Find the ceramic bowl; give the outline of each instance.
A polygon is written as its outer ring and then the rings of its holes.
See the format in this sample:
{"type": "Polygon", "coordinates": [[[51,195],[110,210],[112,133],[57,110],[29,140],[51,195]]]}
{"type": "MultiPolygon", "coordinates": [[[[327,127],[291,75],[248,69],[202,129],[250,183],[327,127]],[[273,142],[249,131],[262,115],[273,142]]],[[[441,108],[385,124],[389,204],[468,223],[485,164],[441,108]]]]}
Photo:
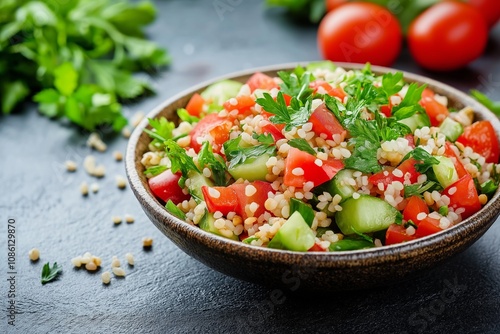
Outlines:
{"type": "MultiPolygon", "coordinates": [[[[303,253],[252,246],[214,235],[190,225],[168,213],[162,204],[158,202],[149,190],[143,167],[140,162],[143,154],[148,150],[149,136],[142,130],[148,126],[147,120],[143,120],[133,133],[128,144],[126,160],[126,168],[131,187],[146,214],[157,227],[184,252],[208,266],[222,273],[244,280],[260,284],[284,288],[328,291],[360,289],[389,284],[431,267],[464,250],[481,237],[496,220],[500,212],[499,192],[479,212],[455,226],[436,234],[406,243],[365,250],[338,252],[313,252],[303,253]]],[[[245,82],[256,70],[275,77],[278,70],[291,70],[299,64],[295,63],[253,69],[231,74],[196,86],[168,99],[148,114],[149,118],[164,116],[177,123],[176,110],[185,106],[194,93],[203,91],[210,84],[222,79],[229,79],[245,82]]],[[[490,120],[498,134],[500,130],[500,122],[489,110],[465,94],[445,84],[411,73],[404,73],[406,81],[426,84],[438,94],[448,97],[450,106],[456,108],[471,106],[476,112],[476,119],[490,120]]],[[[396,70],[373,66],[373,72],[380,74],[396,70]]],[[[362,65],[337,63],[347,69],[360,69],[362,65]]]]}

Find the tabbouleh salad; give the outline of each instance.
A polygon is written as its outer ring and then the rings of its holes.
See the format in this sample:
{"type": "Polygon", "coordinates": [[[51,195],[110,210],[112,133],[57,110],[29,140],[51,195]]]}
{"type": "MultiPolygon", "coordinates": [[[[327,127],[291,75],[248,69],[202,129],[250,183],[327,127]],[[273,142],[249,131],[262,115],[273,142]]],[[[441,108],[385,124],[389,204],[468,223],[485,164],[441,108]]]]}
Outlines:
{"type": "Polygon", "coordinates": [[[151,191],[166,207],[171,214],[206,231],[251,245],[296,251],[339,251],[363,249],[406,242],[433,234],[455,225],[478,211],[497,190],[500,178],[498,139],[490,121],[474,121],[474,111],[469,107],[459,110],[449,109],[447,97],[438,95],[424,85],[405,83],[402,72],[374,75],[369,64],[360,70],[346,70],[329,62],[320,62],[278,73],[276,78],[257,72],[244,84],[229,80],[219,82],[192,96],[186,107],[178,110],[180,121],[178,126],[164,118],[149,119],[150,129],[146,129],[152,140],[142,160],[151,191]]]}

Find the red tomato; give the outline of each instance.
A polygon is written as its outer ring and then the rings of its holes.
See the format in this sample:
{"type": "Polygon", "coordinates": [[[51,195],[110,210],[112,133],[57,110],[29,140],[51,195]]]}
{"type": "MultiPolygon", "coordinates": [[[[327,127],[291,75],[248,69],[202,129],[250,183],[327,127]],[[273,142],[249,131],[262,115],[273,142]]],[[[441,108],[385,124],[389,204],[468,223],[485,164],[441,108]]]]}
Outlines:
{"type": "Polygon", "coordinates": [[[333,139],[333,135],[337,134],[340,135],[341,142],[345,139],[347,132],[342,126],[335,116],[326,108],[325,104],[321,104],[321,105],[317,107],[311,115],[309,120],[313,125],[312,129],[315,134],[319,136],[322,134],[326,134],[328,139],[333,139]]]}
{"type": "MultiPolygon", "coordinates": [[[[226,135],[229,136],[229,129],[227,127],[228,123],[227,119],[219,117],[217,114],[209,114],[200,120],[196,125],[191,131],[189,135],[191,136],[191,146],[197,153],[201,148],[203,143],[198,143],[197,138],[203,138],[209,134],[214,138],[218,139],[217,146],[219,146],[221,141],[225,138],[226,135]],[[223,131],[227,130],[227,134],[223,131]]],[[[221,147],[214,147],[214,151],[219,152],[221,147]]]]}
{"type": "Polygon", "coordinates": [[[339,87],[333,88],[331,85],[324,81],[318,80],[315,81],[310,83],[310,88],[312,88],[314,93],[318,92],[319,87],[321,87],[325,90],[327,94],[334,97],[338,97],[342,102],[347,95],[341,87],[339,87]]]}
{"type": "Polygon", "coordinates": [[[480,56],[485,49],[488,37],[488,30],[484,19],[479,11],[471,5],[457,1],[445,1],[433,5],[414,20],[409,29],[408,36],[408,42],[411,53],[415,60],[424,68],[437,71],[446,71],[458,69],[465,66],[480,56]]]}
{"type": "Polygon", "coordinates": [[[315,162],[317,160],[316,157],[308,153],[295,148],[291,147],[288,153],[285,164],[284,184],[288,186],[293,186],[298,188],[302,188],[306,182],[312,181],[315,187],[332,179],[338,171],[342,169],[345,165],[339,160],[330,159],[327,161],[322,161],[322,165],[318,166],[315,162]],[[297,175],[293,174],[293,170],[300,167],[304,173],[303,175],[297,175]]]}
{"type": "Polygon", "coordinates": [[[203,111],[203,107],[205,103],[205,101],[201,95],[197,93],[195,93],[191,98],[188,103],[186,107],[186,109],[190,115],[194,116],[199,117],[201,112],[203,111]]]}
{"type": "Polygon", "coordinates": [[[468,0],[469,4],[477,8],[484,18],[488,27],[491,28],[499,21],[500,17],[500,3],[496,0],[468,0]]]}
{"type": "Polygon", "coordinates": [[[174,204],[177,204],[185,200],[189,200],[191,195],[184,194],[181,188],[178,183],[181,177],[180,173],[173,174],[171,170],[167,170],[162,173],[149,179],[148,182],[150,188],[153,194],[159,199],[165,202],[171,199],[174,204]]]}
{"type": "Polygon", "coordinates": [[[271,90],[271,89],[280,87],[276,84],[276,83],[273,78],[269,76],[259,72],[257,72],[250,77],[246,83],[250,88],[250,91],[253,92],[257,89],[271,90]]]}
{"type": "Polygon", "coordinates": [[[370,3],[347,3],[328,13],[321,21],[318,32],[318,43],[320,51],[324,58],[333,61],[342,61],[362,63],[369,62],[375,65],[390,66],[400,53],[402,42],[402,32],[398,21],[386,8],[370,3]]]}
{"type": "Polygon", "coordinates": [[[238,102],[234,105],[230,103],[231,100],[226,101],[223,105],[223,106],[227,111],[238,110],[238,114],[242,114],[249,110],[249,109],[255,105],[255,101],[252,97],[248,96],[239,96],[235,98],[236,102],[238,102]]]}
{"type": "Polygon", "coordinates": [[[412,184],[417,182],[420,173],[416,170],[415,165],[418,162],[412,158],[409,158],[402,163],[397,167],[403,174],[403,176],[395,176],[392,171],[383,171],[373,174],[367,180],[377,188],[379,183],[383,184],[385,190],[390,183],[397,181],[404,183],[406,175],[412,184]]]}
{"type": "Polygon", "coordinates": [[[265,202],[269,196],[269,192],[275,193],[275,191],[272,187],[270,183],[262,181],[256,181],[249,183],[252,185],[258,190],[254,195],[250,196],[246,196],[246,190],[247,184],[233,184],[228,187],[231,188],[235,191],[238,204],[235,212],[239,215],[244,219],[248,218],[250,216],[247,211],[248,211],[248,205],[250,205],[254,202],[258,204],[258,208],[252,216],[258,217],[266,211],[265,206],[265,202]]]}
{"type": "Polygon", "coordinates": [[[455,169],[459,178],[463,177],[464,176],[469,174],[460,160],[455,153],[451,146],[451,143],[447,142],[445,144],[445,151],[443,155],[446,157],[451,158],[451,159],[454,164],[455,169]]]}
{"type": "Polygon", "coordinates": [[[261,128],[263,133],[271,134],[275,142],[281,139],[284,139],[285,137],[280,129],[273,123],[269,121],[265,120],[261,122],[261,128]]]}
{"type": "Polygon", "coordinates": [[[311,252],[320,251],[327,251],[321,247],[321,246],[316,243],[307,251],[311,252]]]}
{"type": "Polygon", "coordinates": [[[236,195],[235,189],[228,187],[211,187],[220,194],[218,197],[215,197],[210,194],[210,188],[206,186],[202,186],[201,188],[205,202],[206,202],[208,211],[212,213],[219,211],[226,215],[230,212],[235,212],[238,205],[238,201],[236,195]]]}
{"type": "Polygon", "coordinates": [[[461,215],[463,219],[467,218],[481,209],[481,205],[474,182],[471,176],[467,174],[451,185],[444,190],[442,193],[450,198],[450,207],[455,209],[462,208],[466,210],[461,215]],[[449,191],[453,189],[457,189],[450,192],[454,193],[452,195],[449,191]]]}
{"type": "Polygon", "coordinates": [[[493,127],[489,121],[478,121],[469,126],[464,129],[464,133],[456,140],[466,146],[470,146],[473,150],[486,158],[486,162],[493,163],[498,163],[499,157],[499,145],[496,133],[493,127]]]}
{"type": "Polygon", "coordinates": [[[435,99],[435,93],[428,89],[425,89],[422,95],[422,97],[419,103],[425,110],[430,120],[432,126],[439,126],[449,114],[448,108],[440,103],[435,99]]]}
{"type": "Polygon", "coordinates": [[[382,107],[381,105],[380,112],[383,114],[387,117],[391,117],[392,113],[392,106],[388,105],[383,105],[382,107]]]}
{"type": "Polygon", "coordinates": [[[443,230],[442,229],[439,225],[440,221],[439,220],[434,218],[428,217],[427,217],[419,223],[415,235],[418,238],[423,237],[437,233],[443,230]]]}
{"type": "Polygon", "coordinates": [[[427,205],[424,200],[417,196],[414,196],[410,197],[406,206],[404,210],[403,211],[403,216],[404,220],[408,221],[410,220],[412,221],[418,226],[421,221],[417,218],[418,214],[422,213],[429,214],[429,209],[427,205]]]}
{"type": "Polygon", "coordinates": [[[349,0],[326,0],[326,4],[325,2],[327,12],[329,12],[333,10],[346,3],[349,0]]]}
{"type": "Polygon", "coordinates": [[[401,225],[394,224],[390,225],[386,232],[385,243],[385,245],[389,245],[401,243],[413,240],[416,238],[415,235],[409,235],[406,233],[406,229],[401,225]]]}

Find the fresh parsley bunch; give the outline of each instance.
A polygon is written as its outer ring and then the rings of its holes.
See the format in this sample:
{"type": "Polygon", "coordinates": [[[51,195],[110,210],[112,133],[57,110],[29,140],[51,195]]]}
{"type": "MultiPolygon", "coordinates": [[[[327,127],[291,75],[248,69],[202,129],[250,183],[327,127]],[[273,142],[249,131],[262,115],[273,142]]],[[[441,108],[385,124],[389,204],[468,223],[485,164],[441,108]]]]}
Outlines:
{"type": "Polygon", "coordinates": [[[100,125],[111,125],[116,132],[128,123],[121,112],[121,102],[139,97],[153,91],[148,83],[133,76],[135,72],[151,72],[169,63],[170,59],[165,50],[145,38],[143,28],[155,20],[156,10],[150,2],[139,2],[103,0],[98,1],[92,0],[1,0],[0,5],[0,110],[7,115],[19,104],[34,94],[34,101],[38,102],[40,112],[48,117],[66,117],[74,123],[88,130],[93,130],[100,125]]]}

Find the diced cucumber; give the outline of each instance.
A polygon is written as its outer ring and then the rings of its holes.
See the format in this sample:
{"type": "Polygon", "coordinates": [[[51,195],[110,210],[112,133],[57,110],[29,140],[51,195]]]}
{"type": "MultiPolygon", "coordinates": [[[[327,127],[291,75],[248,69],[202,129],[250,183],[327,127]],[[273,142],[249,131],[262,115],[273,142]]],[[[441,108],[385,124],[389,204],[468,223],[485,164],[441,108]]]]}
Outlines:
{"type": "Polygon", "coordinates": [[[188,174],[190,182],[188,188],[189,192],[199,204],[204,198],[203,195],[201,188],[202,186],[206,186],[210,187],[214,186],[214,183],[209,179],[204,176],[203,175],[196,172],[191,172],[188,174]]]}
{"type": "Polygon", "coordinates": [[[281,227],[268,245],[269,248],[274,248],[285,249],[295,251],[308,251],[315,243],[315,237],[314,233],[307,224],[299,212],[294,212],[281,227]]]}
{"type": "Polygon", "coordinates": [[[354,250],[365,249],[374,247],[374,244],[366,240],[356,239],[351,239],[345,238],[347,239],[340,240],[331,244],[329,248],[330,251],[345,251],[354,250]]]}
{"type": "Polygon", "coordinates": [[[212,214],[207,211],[205,211],[205,215],[203,217],[200,221],[198,225],[200,228],[208,232],[234,240],[239,240],[239,237],[233,234],[229,237],[225,235],[224,235],[215,227],[214,222],[215,224],[215,219],[212,214]]]}
{"type": "Polygon", "coordinates": [[[241,178],[245,180],[252,181],[260,180],[265,181],[268,170],[266,164],[270,156],[266,154],[256,158],[248,158],[245,162],[235,166],[235,167],[229,169],[228,171],[233,178],[237,180],[237,179],[241,178]]]}
{"type": "Polygon", "coordinates": [[[200,95],[206,100],[211,100],[213,104],[221,106],[228,100],[233,97],[237,96],[243,84],[239,82],[232,80],[224,80],[213,84],[207,87],[200,95]]]}
{"type": "Polygon", "coordinates": [[[351,197],[355,191],[354,187],[349,184],[347,180],[353,178],[354,170],[348,169],[343,169],[337,173],[331,180],[318,187],[318,189],[321,193],[325,191],[329,193],[333,196],[338,195],[342,197],[342,201],[347,199],[351,197]]]}
{"type": "Polygon", "coordinates": [[[449,140],[453,142],[455,142],[459,136],[463,133],[463,127],[459,122],[455,121],[449,117],[445,118],[445,119],[440,126],[440,132],[444,134],[447,138],[449,140]]]}
{"type": "Polygon", "coordinates": [[[450,158],[442,156],[435,156],[436,159],[439,160],[439,164],[432,165],[433,171],[437,180],[443,188],[446,188],[457,181],[459,178],[453,162],[450,158]]]}
{"type": "Polygon", "coordinates": [[[407,118],[399,120],[398,122],[406,125],[411,129],[412,133],[413,133],[416,129],[431,125],[429,118],[426,113],[417,113],[407,118]]]}
{"type": "Polygon", "coordinates": [[[337,67],[333,62],[327,60],[325,61],[320,61],[309,63],[306,67],[306,71],[308,71],[312,72],[317,69],[326,69],[331,71],[335,71],[337,67]]]}
{"type": "Polygon", "coordinates": [[[391,224],[395,222],[398,211],[387,202],[379,198],[366,195],[360,195],[360,197],[356,199],[352,197],[340,204],[343,210],[336,213],[336,222],[343,234],[348,235],[359,233],[369,233],[387,229],[391,224]]]}

